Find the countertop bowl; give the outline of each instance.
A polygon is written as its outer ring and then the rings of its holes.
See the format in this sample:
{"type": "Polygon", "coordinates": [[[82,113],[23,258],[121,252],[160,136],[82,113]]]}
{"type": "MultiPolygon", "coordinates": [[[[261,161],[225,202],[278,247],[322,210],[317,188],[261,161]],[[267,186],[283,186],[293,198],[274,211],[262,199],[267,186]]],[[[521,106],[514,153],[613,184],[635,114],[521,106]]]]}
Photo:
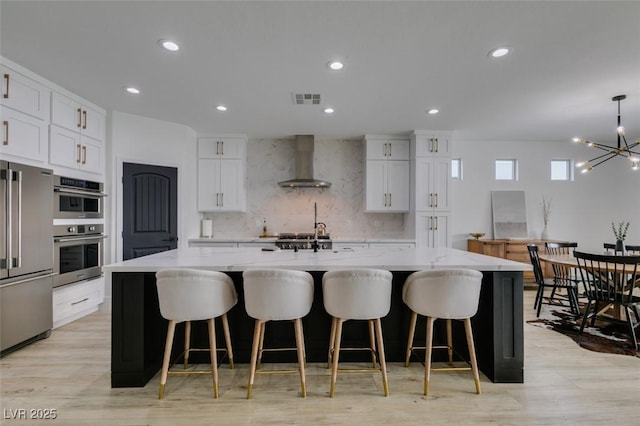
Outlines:
{"type": "Polygon", "coordinates": [[[469,234],[477,240],[478,240],[484,236],[485,236],[485,233],[481,232],[474,232],[476,233],[471,233],[469,234]]]}

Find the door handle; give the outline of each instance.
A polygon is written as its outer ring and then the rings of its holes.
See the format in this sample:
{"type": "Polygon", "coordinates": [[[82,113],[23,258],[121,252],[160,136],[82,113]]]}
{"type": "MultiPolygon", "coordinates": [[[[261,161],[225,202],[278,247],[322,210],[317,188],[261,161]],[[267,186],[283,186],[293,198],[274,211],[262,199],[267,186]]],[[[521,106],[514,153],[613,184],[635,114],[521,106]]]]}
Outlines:
{"type": "Polygon", "coordinates": [[[6,120],[3,121],[3,125],[5,128],[5,138],[3,142],[3,145],[8,145],[9,143],[9,122],[6,120]]]}
{"type": "Polygon", "coordinates": [[[77,108],[78,117],[77,126],[79,128],[81,128],[82,124],[82,112],[81,108],[77,108]]]}
{"type": "Polygon", "coordinates": [[[168,242],[173,242],[178,241],[178,238],[176,237],[171,237],[167,239],[162,239],[159,241],[168,242]]]}
{"type": "Polygon", "coordinates": [[[85,129],[87,128],[87,111],[85,110],[84,109],[82,113],[83,117],[83,124],[82,128],[85,129]]]}
{"type": "Polygon", "coordinates": [[[87,155],[87,151],[86,146],[82,146],[82,153],[83,155],[82,160],[82,164],[86,164],[87,155]]]}
{"type": "Polygon", "coordinates": [[[79,163],[81,162],[81,145],[79,144],[77,144],[77,158],[76,162],[79,163]]]}

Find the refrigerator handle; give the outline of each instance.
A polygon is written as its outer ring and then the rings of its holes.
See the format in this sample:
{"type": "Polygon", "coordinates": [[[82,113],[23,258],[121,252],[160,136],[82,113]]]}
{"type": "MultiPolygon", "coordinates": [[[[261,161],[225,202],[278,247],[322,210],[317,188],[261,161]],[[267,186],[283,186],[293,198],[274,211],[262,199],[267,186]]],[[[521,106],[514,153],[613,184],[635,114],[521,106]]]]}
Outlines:
{"type": "Polygon", "coordinates": [[[17,258],[16,267],[21,269],[22,265],[22,171],[16,171],[16,180],[18,183],[18,226],[17,249],[17,258]]]}
{"type": "Polygon", "coordinates": [[[7,236],[6,269],[8,270],[12,269],[13,265],[13,230],[11,225],[12,223],[12,216],[13,212],[11,207],[12,205],[12,190],[13,172],[11,169],[7,169],[6,172],[6,199],[8,207],[6,213],[6,220],[8,225],[6,234],[7,236]]]}

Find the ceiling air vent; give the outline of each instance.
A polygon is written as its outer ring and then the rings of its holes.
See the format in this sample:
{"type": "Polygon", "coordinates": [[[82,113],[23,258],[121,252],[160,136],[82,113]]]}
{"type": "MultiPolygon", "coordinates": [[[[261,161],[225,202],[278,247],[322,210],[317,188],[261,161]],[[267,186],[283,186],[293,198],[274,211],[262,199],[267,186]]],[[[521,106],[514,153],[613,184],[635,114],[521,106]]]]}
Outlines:
{"type": "Polygon", "coordinates": [[[299,105],[321,105],[321,95],[317,93],[293,93],[294,100],[294,104],[299,105]]]}

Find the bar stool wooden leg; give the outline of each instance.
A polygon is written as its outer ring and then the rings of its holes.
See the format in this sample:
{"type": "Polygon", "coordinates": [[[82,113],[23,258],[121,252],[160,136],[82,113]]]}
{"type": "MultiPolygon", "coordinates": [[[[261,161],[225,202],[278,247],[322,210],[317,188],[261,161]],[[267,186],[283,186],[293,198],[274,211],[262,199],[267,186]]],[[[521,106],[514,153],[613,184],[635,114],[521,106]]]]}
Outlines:
{"type": "Polygon", "coordinates": [[[300,376],[302,398],[306,398],[306,386],[305,369],[304,340],[302,326],[302,319],[295,319],[294,323],[296,342],[300,376]]]}
{"type": "Polygon", "coordinates": [[[332,366],[332,362],[334,350],[335,336],[336,332],[336,328],[337,318],[332,317],[331,331],[330,333],[329,344],[328,357],[327,368],[331,368],[332,366]]]}
{"type": "Polygon", "coordinates": [[[214,398],[218,399],[219,393],[217,358],[216,336],[215,327],[215,320],[212,318],[207,321],[209,334],[210,348],[211,367],[212,371],[213,382],[214,398]]]}
{"type": "Polygon", "coordinates": [[[453,366],[453,357],[452,328],[452,324],[451,319],[447,319],[446,322],[447,347],[448,354],[449,366],[453,366]]]}
{"type": "Polygon", "coordinates": [[[409,333],[406,353],[405,362],[405,367],[409,367],[411,353],[412,351],[416,325],[417,321],[417,313],[412,311],[410,321],[409,333]]]}
{"type": "Polygon", "coordinates": [[[233,351],[232,347],[228,321],[227,315],[226,313],[222,315],[222,321],[224,336],[226,345],[228,360],[229,358],[230,369],[234,369],[234,362],[233,351]]]}
{"type": "Polygon", "coordinates": [[[470,358],[476,389],[477,394],[481,393],[479,374],[478,369],[472,331],[471,322],[470,318],[465,318],[464,321],[465,330],[470,358]]]}
{"type": "Polygon", "coordinates": [[[382,332],[381,324],[381,320],[382,319],[378,318],[374,320],[375,322],[375,329],[378,342],[378,353],[383,382],[384,395],[389,396],[388,376],[387,375],[386,362],[384,350],[384,346],[382,332]]]}
{"type": "Polygon", "coordinates": [[[257,368],[259,369],[261,365],[261,360],[263,352],[263,348],[265,329],[265,322],[261,322],[260,336],[258,353],[257,368]]]}
{"type": "Polygon", "coordinates": [[[432,317],[427,317],[426,330],[426,341],[425,364],[424,394],[426,396],[428,395],[430,380],[431,367],[432,349],[433,328],[434,320],[436,320],[432,317]]]}
{"type": "Polygon", "coordinates": [[[333,353],[331,381],[330,390],[330,397],[334,397],[336,383],[337,379],[337,373],[339,361],[339,355],[341,338],[342,332],[343,320],[336,317],[336,334],[334,339],[333,348],[334,348],[333,353]]]}
{"type": "Polygon", "coordinates": [[[263,325],[263,321],[257,319],[255,322],[253,342],[252,349],[250,365],[250,369],[249,380],[247,388],[247,399],[251,399],[252,388],[254,381],[260,343],[261,332],[263,325]]]}
{"type": "Polygon", "coordinates": [[[159,392],[159,399],[163,399],[164,395],[164,390],[167,379],[171,355],[171,351],[175,332],[176,322],[175,320],[170,320],[168,324],[168,328],[163,361],[161,373],[159,392]]]}
{"type": "Polygon", "coordinates": [[[375,328],[374,324],[375,320],[368,320],[369,335],[371,352],[372,362],[372,368],[376,368],[376,345],[375,328]]]}
{"type": "Polygon", "coordinates": [[[191,326],[191,322],[189,321],[185,321],[185,328],[184,355],[184,370],[188,369],[188,363],[190,352],[190,346],[191,326]]]}

